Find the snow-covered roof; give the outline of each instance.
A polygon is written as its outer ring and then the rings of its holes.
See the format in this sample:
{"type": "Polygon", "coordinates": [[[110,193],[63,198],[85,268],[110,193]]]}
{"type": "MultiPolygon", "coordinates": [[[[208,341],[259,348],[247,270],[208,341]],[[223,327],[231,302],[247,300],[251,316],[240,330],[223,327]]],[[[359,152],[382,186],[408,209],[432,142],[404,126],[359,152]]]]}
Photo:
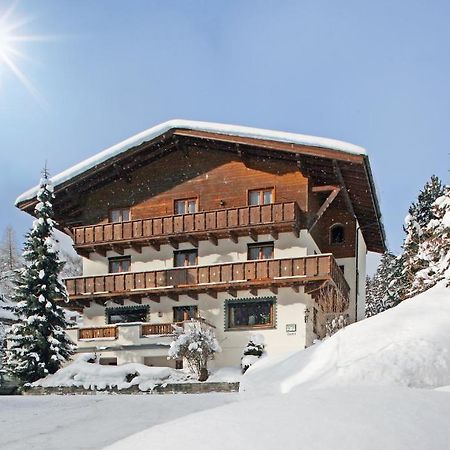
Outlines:
{"type": "MultiPolygon", "coordinates": [[[[173,129],[185,129],[195,131],[199,131],[264,140],[316,147],[327,148],[343,152],[361,155],[366,155],[365,149],[356,145],[342,141],[332,139],[300,134],[262,129],[234,125],[177,119],[168,121],[150,128],[106,149],[52,177],[52,182],[55,187],[66,182],[108,160],[146,142],[154,139],[173,129]]],[[[38,185],[20,195],[16,200],[16,205],[22,202],[33,199],[37,195],[38,185]]]]}

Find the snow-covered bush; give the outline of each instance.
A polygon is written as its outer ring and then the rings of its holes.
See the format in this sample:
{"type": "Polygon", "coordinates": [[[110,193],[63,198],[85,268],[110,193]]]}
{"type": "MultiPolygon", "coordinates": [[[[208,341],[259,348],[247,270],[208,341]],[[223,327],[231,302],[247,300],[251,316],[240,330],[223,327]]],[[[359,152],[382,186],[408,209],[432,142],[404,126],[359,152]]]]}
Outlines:
{"type": "Polygon", "coordinates": [[[249,342],[243,351],[243,355],[241,359],[241,365],[242,373],[245,373],[251,365],[252,365],[261,357],[264,352],[265,344],[263,335],[256,333],[251,333],[249,342]]]}
{"type": "Polygon", "coordinates": [[[222,350],[216,338],[212,327],[200,320],[192,320],[187,322],[184,322],[182,326],[178,326],[174,325],[174,332],[175,336],[173,341],[171,342],[168,354],[168,359],[178,359],[182,358],[186,360],[191,371],[195,373],[200,381],[204,381],[208,378],[207,361],[212,359],[215,353],[222,350]]]}
{"type": "Polygon", "coordinates": [[[343,329],[348,323],[348,315],[344,315],[340,314],[341,315],[332,315],[328,317],[327,317],[325,326],[326,330],[326,335],[327,337],[331,336],[341,329],[343,329]]]}

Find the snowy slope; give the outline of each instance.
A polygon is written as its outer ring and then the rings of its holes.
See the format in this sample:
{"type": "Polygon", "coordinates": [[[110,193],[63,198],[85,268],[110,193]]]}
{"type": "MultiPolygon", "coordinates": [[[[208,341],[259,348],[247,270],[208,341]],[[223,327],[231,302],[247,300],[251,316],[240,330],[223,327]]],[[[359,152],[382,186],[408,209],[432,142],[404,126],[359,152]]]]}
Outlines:
{"type": "MultiPolygon", "coordinates": [[[[337,140],[306,135],[225,124],[174,119],[155,126],[133,136],[113,146],[108,148],[93,156],[52,177],[52,182],[55,187],[108,160],[109,159],[122,153],[145,142],[150,141],[175,128],[207,132],[251,138],[282,142],[308,146],[328,148],[349,153],[365,155],[366,153],[365,149],[356,145],[337,140]]],[[[39,187],[34,187],[19,196],[16,200],[16,205],[24,201],[32,199],[36,194],[39,187]]]]}
{"type": "Polygon", "coordinates": [[[283,359],[264,358],[252,366],[242,380],[241,391],[247,394],[259,395],[265,393],[289,392],[294,386],[318,387],[365,385],[396,385],[421,388],[433,388],[450,384],[450,290],[441,283],[433,288],[385,312],[347,327],[328,339],[304,351],[293,354],[283,359]]]}
{"type": "Polygon", "coordinates": [[[348,388],[312,390],[295,389],[288,395],[271,396],[234,403],[210,410],[186,416],[180,419],[147,429],[116,443],[107,449],[114,450],[145,450],[151,448],[162,450],[171,450],[181,448],[185,450],[297,450],[301,449],[320,450],[444,450],[450,441],[450,428],[447,423],[450,412],[450,393],[399,388],[348,388]]]}

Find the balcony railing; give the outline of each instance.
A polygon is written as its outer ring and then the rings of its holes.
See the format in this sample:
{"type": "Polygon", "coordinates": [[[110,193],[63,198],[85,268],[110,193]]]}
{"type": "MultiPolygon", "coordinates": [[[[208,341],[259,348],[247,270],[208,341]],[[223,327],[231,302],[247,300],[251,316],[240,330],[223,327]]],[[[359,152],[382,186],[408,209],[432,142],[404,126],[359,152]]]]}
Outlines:
{"type": "Polygon", "coordinates": [[[156,247],[162,243],[186,242],[195,240],[225,238],[236,239],[237,236],[248,235],[254,233],[273,233],[292,230],[298,232],[301,218],[300,208],[296,202],[285,202],[263,205],[238,207],[187,214],[135,220],[116,223],[107,223],[73,228],[75,246],[79,251],[93,250],[115,246],[152,245],[156,247]]]}
{"type": "Polygon", "coordinates": [[[349,287],[340,269],[331,254],[320,254],[311,256],[292,258],[261,260],[227,263],[207,266],[195,266],[143,272],[132,272],[73,278],[67,278],[65,282],[70,299],[74,301],[83,299],[100,298],[107,300],[113,298],[138,298],[147,297],[152,298],[166,295],[172,297],[182,294],[194,295],[200,292],[214,293],[218,291],[226,291],[233,292],[237,290],[304,285],[309,283],[330,282],[344,298],[348,299],[349,287]]]}
{"type": "Polygon", "coordinates": [[[161,323],[157,324],[143,324],[141,327],[141,336],[158,335],[169,335],[173,334],[173,325],[179,325],[182,323],[161,323]]]}
{"type": "Polygon", "coordinates": [[[115,326],[101,326],[103,327],[98,327],[80,328],[78,331],[78,339],[95,339],[112,338],[117,339],[118,335],[118,328],[115,326]]]}

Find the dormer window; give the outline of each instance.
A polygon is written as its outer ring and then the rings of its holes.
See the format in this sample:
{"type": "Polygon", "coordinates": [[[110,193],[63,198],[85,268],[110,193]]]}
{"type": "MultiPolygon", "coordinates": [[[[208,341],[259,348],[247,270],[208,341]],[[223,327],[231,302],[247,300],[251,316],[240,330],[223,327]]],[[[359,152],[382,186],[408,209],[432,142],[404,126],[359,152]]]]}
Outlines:
{"type": "Polygon", "coordinates": [[[120,222],[129,221],[131,216],[129,208],[121,208],[119,209],[114,209],[110,210],[110,222],[115,223],[120,222]]]}
{"type": "Polygon", "coordinates": [[[189,214],[194,213],[198,211],[198,199],[196,198],[188,198],[186,199],[181,199],[175,200],[174,204],[174,208],[175,214],[189,214]]]}
{"type": "Polygon", "coordinates": [[[250,206],[270,204],[274,201],[274,188],[268,188],[262,189],[252,190],[248,191],[248,205],[250,206]]]}
{"type": "Polygon", "coordinates": [[[343,244],[345,241],[345,230],[343,225],[341,224],[334,224],[330,229],[330,244],[343,244]]]}

